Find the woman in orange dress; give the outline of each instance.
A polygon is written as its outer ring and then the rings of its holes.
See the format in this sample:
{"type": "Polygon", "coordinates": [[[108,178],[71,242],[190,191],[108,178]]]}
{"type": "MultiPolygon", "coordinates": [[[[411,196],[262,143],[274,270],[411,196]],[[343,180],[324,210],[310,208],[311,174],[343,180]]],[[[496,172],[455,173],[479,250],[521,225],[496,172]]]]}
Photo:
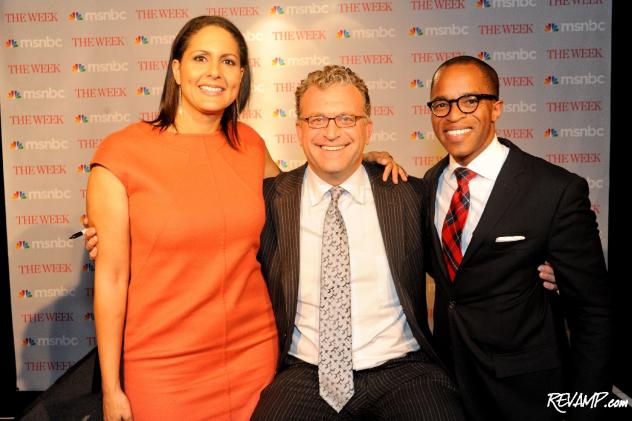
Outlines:
{"type": "Polygon", "coordinates": [[[203,16],[190,20],[175,37],[158,116],[153,122],[138,122],[104,139],[93,158],[87,197],[89,219],[99,233],[99,252],[96,263],[94,308],[102,379],[104,417],[108,420],[248,420],[261,391],[273,378],[278,351],[276,328],[268,294],[256,257],[265,216],[262,194],[262,178],[278,172],[257,132],[236,120],[250,96],[250,72],[246,42],[235,25],[221,17],[203,16]]]}

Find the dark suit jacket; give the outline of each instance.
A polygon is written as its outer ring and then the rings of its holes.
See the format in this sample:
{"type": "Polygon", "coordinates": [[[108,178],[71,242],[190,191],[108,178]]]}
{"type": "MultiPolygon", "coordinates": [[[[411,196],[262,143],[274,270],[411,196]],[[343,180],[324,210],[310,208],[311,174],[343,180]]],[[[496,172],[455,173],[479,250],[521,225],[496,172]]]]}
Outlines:
{"type": "MultiPolygon", "coordinates": [[[[449,161],[445,158],[427,172],[425,177],[431,198],[426,230],[430,234],[431,264],[436,285],[434,339],[444,360],[451,360],[465,405],[473,419],[548,419],[554,411],[542,414],[547,402],[547,393],[569,391],[598,392],[611,391],[611,382],[607,367],[612,343],[612,304],[606,269],[595,216],[591,209],[586,181],[578,176],[524,152],[506,139],[499,140],[510,149],[453,283],[449,280],[442,255],[440,238],[434,225],[435,199],[439,176],[449,161]],[[536,269],[545,259],[553,265],[561,294],[560,298],[543,288],[536,269]],[[562,318],[558,312],[563,308],[573,340],[570,352],[562,318]],[[496,243],[497,236],[526,236],[524,241],[496,243]]],[[[597,410],[587,410],[582,413],[597,417],[597,410]]]]}
{"type": "MultiPolygon", "coordinates": [[[[422,242],[422,205],[423,181],[412,176],[407,183],[394,184],[381,182],[383,167],[365,163],[365,168],[369,176],[389,265],[400,302],[413,334],[426,355],[439,365],[436,354],[429,342],[430,332],[428,327],[422,242]]],[[[284,360],[291,345],[298,297],[300,254],[300,210],[301,192],[306,165],[299,168],[264,181],[264,195],[266,206],[266,222],[261,237],[259,256],[264,276],[267,282],[278,329],[280,348],[279,371],[283,369],[284,360]]]]}

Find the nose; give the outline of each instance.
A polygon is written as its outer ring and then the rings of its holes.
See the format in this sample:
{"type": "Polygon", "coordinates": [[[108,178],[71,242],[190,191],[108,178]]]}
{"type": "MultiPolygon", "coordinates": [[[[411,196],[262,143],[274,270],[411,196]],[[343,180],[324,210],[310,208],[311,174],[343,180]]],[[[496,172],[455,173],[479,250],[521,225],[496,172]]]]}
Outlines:
{"type": "Polygon", "coordinates": [[[340,128],[339,130],[338,126],[335,123],[334,119],[330,119],[328,122],[328,126],[325,129],[325,134],[326,138],[333,141],[334,140],[338,137],[340,128]]]}
{"type": "Polygon", "coordinates": [[[211,60],[209,60],[207,72],[208,75],[213,78],[218,78],[220,75],[220,67],[218,62],[211,60]]]}
{"type": "Polygon", "coordinates": [[[452,121],[455,121],[461,118],[465,115],[459,108],[456,101],[454,102],[450,102],[449,105],[450,107],[448,115],[445,116],[445,119],[452,121]]]}

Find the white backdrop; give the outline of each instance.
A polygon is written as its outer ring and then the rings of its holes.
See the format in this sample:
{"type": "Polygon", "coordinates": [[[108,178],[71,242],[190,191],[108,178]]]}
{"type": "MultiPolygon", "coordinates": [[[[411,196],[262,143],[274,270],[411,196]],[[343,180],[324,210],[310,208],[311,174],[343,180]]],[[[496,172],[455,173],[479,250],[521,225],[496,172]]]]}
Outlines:
{"type": "Polygon", "coordinates": [[[370,149],[390,151],[411,174],[420,176],[445,154],[432,134],[427,107],[429,79],[439,63],[455,55],[470,54],[488,61],[500,73],[505,110],[499,124],[499,134],[514,141],[518,146],[581,175],[589,180],[591,198],[607,253],[610,89],[611,2],[594,0],[490,0],[296,1],[216,0],[96,1],[4,0],[0,3],[2,48],[0,56],[0,95],[12,311],[19,390],[43,390],[95,345],[92,308],[93,266],[86,258],[81,240],[66,240],[78,228],[84,205],[88,163],[103,136],[140,118],[153,119],[158,106],[171,41],[185,21],[200,14],[220,14],[232,20],[244,32],[249,44],[254,75],[253,98],[242,117],[264,137],[273,157],[285,171],[305,162],[294,133],[294,88],[308,72],[329,63],[349,66],[367,81],[371,93],[375,131],[370,149]]]}

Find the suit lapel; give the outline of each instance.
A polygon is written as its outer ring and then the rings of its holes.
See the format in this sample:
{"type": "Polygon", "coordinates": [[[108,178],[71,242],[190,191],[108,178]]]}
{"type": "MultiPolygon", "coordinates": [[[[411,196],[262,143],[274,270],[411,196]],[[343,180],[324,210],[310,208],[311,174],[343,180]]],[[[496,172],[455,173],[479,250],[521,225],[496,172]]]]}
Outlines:
{"type": "Polygon", "coordinates": [[[306,164],[299,168],[286,174],[276,188],[277,192],[275,199],[275,215],[279,252],[282,270],[282,280],[288,320],[294,321],[296,313],[298,294],[300,259],[300,216],[302,187],[306,164]]]}
{"type": "Polygon", "coordinates": [[[364,165],[369,177],[382,237],[391,273],[397,290],[400,296],[403,294],[400,276],[401,266],[401,260],[405,255],[406,251],[402,247],[405,236],[404,231],[405,227],[400,222],[404,220],[403,215],[403,210],[400,195],[390,194],[387,192],[394,187],[390,182],[384,183],[381,178],[382,174],[380,169],[372,165],[364,165]]]}
{"type": "Polygon", "coordinates": [[[473,233],[471,241],[462,260],[461,266],[465,266],[472,257],[483,244],[490,230],[495,227],[510,206],[520,195],[523,187],[518,176],[524,171],[522,152],[510,142],[505,139],[499,139],[500,142],[510,148],[507,158],[501,169],[480,219],[473,233]]]}
{"type": "Polygon", "coordinates": [[[436,196],[438,187],[439,179],[443,171],[449,162],[449,158],[447,155],[435,168],[428,181],[430,188],[430,192],[428,204],[429,208],[429,220],[427,225],[431,232],[432,249],[434,250],[435,259],[434,260],[433,266],[435,274],[435,281],[439,280],[443,285],[447,289],[451,288],[453,284],[449,279],[449,277],[443,256],[442,245],[440,235],[435,226],[436,196]]]}

